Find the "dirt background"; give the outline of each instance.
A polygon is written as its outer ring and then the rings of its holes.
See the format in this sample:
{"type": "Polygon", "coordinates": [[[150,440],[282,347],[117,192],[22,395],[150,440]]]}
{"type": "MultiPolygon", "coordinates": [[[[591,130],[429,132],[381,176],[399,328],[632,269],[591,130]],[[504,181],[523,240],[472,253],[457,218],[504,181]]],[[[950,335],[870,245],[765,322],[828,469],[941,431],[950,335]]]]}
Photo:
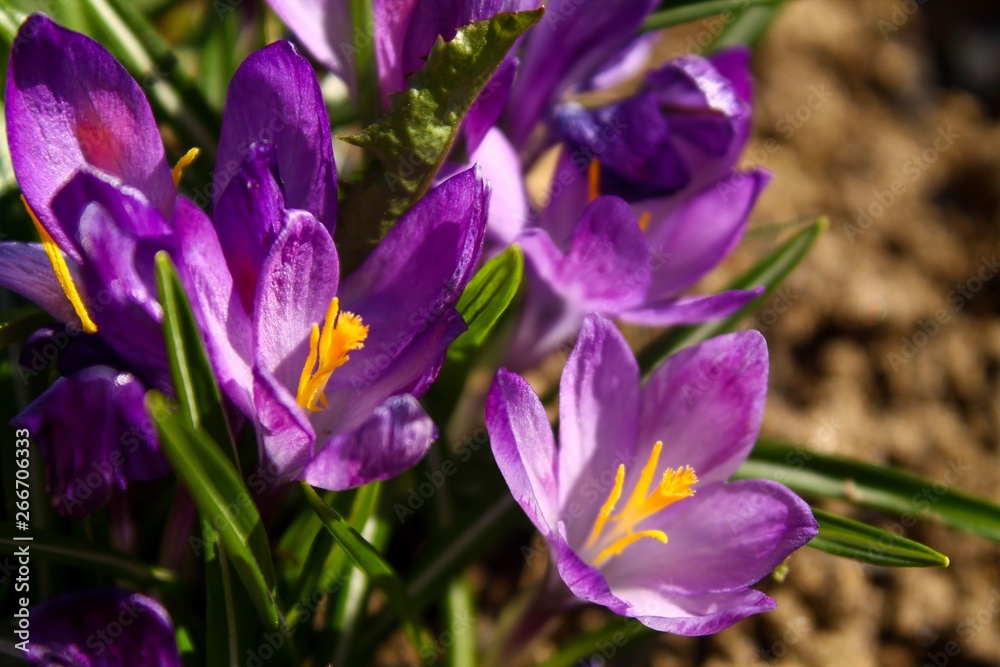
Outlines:
{"type": "MultiPolygon", "coordinates": [[[[1000,280],[996,263],[1000,225],[1000,128],[996,116],[1000,78],[1000,9],[992,3],[889,0],[799,0],[786,6],[761,44],[755,63],[758,80],[756,128],[745,162],[772,170],[774,177],[753,217],[757,227],[827,214],[832,225],[754,325],[765,332],[771,352],[771,388],[763,434],[813,445],[820,450],[904,468],[1000,502],[1000,280]]],[[[661,638],[611,659],[613,665],[924,666],[1000,666],[1000,545],[937,526],[919,525],[904,531],[951,557],[948,570],[894,570],[863,566],[807,549],[794,556],[786,582],[764,584],[779,608],[708,639],[661,638]]],[[[735,271],[774,244],[774,237],[760,230],[751,234],[728,268],[735,271]]],[[[853,515],[888,529],[900,528],[900,517],[853,511],[853,515]]],[[[714,29],[707,21],[686,36],[714,29]]]]}

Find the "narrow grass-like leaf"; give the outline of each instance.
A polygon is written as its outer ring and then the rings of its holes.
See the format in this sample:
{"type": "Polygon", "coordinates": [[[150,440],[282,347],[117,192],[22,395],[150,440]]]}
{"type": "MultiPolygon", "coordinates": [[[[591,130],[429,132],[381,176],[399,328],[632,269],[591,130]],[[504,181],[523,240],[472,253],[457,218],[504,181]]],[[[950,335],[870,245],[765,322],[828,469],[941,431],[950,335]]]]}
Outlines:
{"type": "Polygon", "coordinates": [[[766,288],[763,293],[738,312],[726,318],[697,325],[671,329],[646,346],[638,356],[639,365],[645,374],[650,373],[665,359],[676,351],[703,341],[711,337],[731,330],[747,315],[752,312],[768,299],[787,276],[802,260],[817,238],[829,225],[827,218],[821,218],[808,227],[797,233],[766,257],[727,286],[726,290],[746,290],[761,286],[766,288]]]}
{"type": "Polygon", "coordinates": [[[162,449],[193,498],[203,521],[215,528],[226,555],[239,575],[262,621],[271,629],[277,629],[283,622],[277,599],[275,575],[268,542],[261,519],[251,496],[231,461],[223,454],[220,447],[201,429],[194,429],[175,410],[175,406],[158,391],[150,391],[146,399],[147,409],[156,424],[162,449]]]}
{"type": "Polygon", "coordinates": [[[947,567],[950,561],[947,557],[920,543],[873,526],[813,507],[813,513],[820,526],[818,534],[807,545],[813,548],[837,556],[871,564],[892,567],[947,567]]]}
{"type": "Polygon", "coordinates": [[[200,337],[200,333],[188,300],[169,255],[162,251],[155,256],[155,274],[161,304],[163,308],[163,327],[171,373],[178,402],[182,409],[181,415],[191,428],[201,428],[224,449],[226,454],[232,454],[231,437],[222,403],[222,397],[200,337]]]}
{"type": "Polygon", "coordinates": [[[24,341],[30,334],[41,327],[54,321],[53,317],[44,311],[34,306],[26,306],[11,310],[0,315],[0,350],[12,344],[24,341]]]}
{"type": "Polygon", "coordinates": [[[504,13],[460,27],[452,41],[438,40],[421,69],[410,77],[408,88],[391,96],[389,109],[382,118],[359,133],[343,138],[348,142],[367,150],[379,161],[382,171],[351,192],[345,202],[343,216],[355,222],[348,228],[337,230],[349,247],[363,247],[379,240],[399,217],[427,192],[456,141],[463,118],[488,85],[493,74],[517,39],[540,19],[544,9],[522,12],[504,13]]]}
{"type": "Polygon", "coordinates": [[[781,4],[787,0],[694,0],[689,2],[671,3],[648,16],[643,23],[640,29],[644,31],[651,31],[663,29],[720,14],[727,15],[731,21],[736,21],[741,14],[736,14],[749,8],[762,6],[771,7],[781,4]]]}
{"type": "Polygon", "coordinates": [[[18,534],[12,523],[0,523],[0,547],[11,554],[19,547],[29,543],[32,555],[42,560],[73,567],[81,567],[91,571],[130,581],[141,586],[153,586],[157,585],[176,586],[180,583],[176,573],[168,569],[149,565],[129,555],[118,552],[109,547],[98,548],[88,543],[82,542],[58,533],[32,529],[32,542],[17,541],[8,536],[18,534]]]}
{"type": "Polygon", "coordinates": [[[512,245],[499,255],[486,262],[468,284],[457,305],[457,309],[468,325],[468,329],[453,342],[448,351],[449,359],[457,361],[481,347],[515,296],[522,280],[524,263],[523,254],[519,246],[512,245]]]}
{"type": "Polygon", "coordinates": [[[408,637],[418,651],[424,647],[425,640],[417,615],[410,602],[403,584],[394,570],[385,560],[383,556],[334,510],[323,501],[312,487],[302,482],[301,487],[310,505],[330,533],[355,565],[365,572],[371,581],[385,592],[389,602],[401,621],[408,637]]]}
{"type": "Polygon", "coordinates": [[[837,498],[861,506],[892,512],[904,525],[918,519],[929,519],[1000,543],[1000,506],[956,489],[955,485],[972,469],[959,458],[946,462],[938,478],[932,480],[891,468],[846,458],[819,454],[810,447],[760,440],[748,460],[736,473],[736,477],[770,479],[783,484],[807,498],[837,498]]]}
{"type": "Polygon", "coordinates": [[[739,45],[756,46],[780,11],[780,6],[763,6],[749,7],[743,12],[718,35],[704,50],[707,54],[721,49],[739,45]]]}
{"type": "Polygon", "coordinates": [[[448,628],[454,638],[450,648],[451,654],[450,667],[477,667],[476,628],[476,611],[472,590],[467,580],[463,577],[459,577],[450,581],[445,606],[448,628]]]}
{"type": "Polygon", "coordinates": [[[617,652],[624,652],[629,647],[660,634],[633,618],[612,615],[601,627],[575,635],[549,659],[539,665],[539,667],[575,667],[579,664],[589,664],[584,662],[589,658],[605,658],[600,652],[600,648],[609,644],[613,645],[617,652]]]}

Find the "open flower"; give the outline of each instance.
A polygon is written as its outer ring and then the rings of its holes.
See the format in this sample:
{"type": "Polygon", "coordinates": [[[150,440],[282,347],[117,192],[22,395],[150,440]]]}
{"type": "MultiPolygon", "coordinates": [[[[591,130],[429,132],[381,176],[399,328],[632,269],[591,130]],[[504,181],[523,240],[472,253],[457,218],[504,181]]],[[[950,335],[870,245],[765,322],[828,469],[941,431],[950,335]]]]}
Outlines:
{"type": "Polygon", "coordinates": [[[558,574],[576,598],[602,605],[657,630],[689,635],[716,633],[748,615],[773,609],[774,601],[750,587],[818,532],[808,505],[782,485],[766,480],[726,482],[747,457],[757,437],[766,397],[767,357],[765,342],[758,332],[723,335],[673,355],[640,386],[637,363],[620,333],[608,319],[589,315],[561,379],[558,447],[541,402],[521,376],[499,370],[487,400],[487,423],[495,458],[516,500],[549,543],[558,574]]]}
{"type": "Polygon", "coordinates": [[[145,595],[120,589],[92,589],[64,595],[41,603],[31,609],[31,638],[27,661],[32,666],[72,665],[76,667],[133,667],[140,665],[155,667],[182,667],[170,617],[160,604],[145,595]]]}
{"type": "MultiPolygon", "coordinates": [[[[104,48],[87,37],[60,27],[43,15],[34,14],[21,26],[10,57],[6,94],[6,120],[13,167],[42,243],[0,243],[0,284],[32,300],[49,313],[58,324],[37,333],[25,351],[45,349],[46,344],[63,351],[57,365],[62,376],[13,421],[16,426],[31,429],[48,461],[46,483],[58,511],[79,519],[107,500],[113,488],[124,489],[128,481],[161,477],[168,469],[142,407],[142,398],[149,387],[169,391],[169,376],[152,273],[152,258],[156,251],[171,248],[173,226],[193,214],[194,205],[179,199],[153,115],[138,85],[104,48]]],[[[23,362],[22,378],[48,372],[34,355],[23,362]]]]}
{"type": "Polygon", "coordinates": [[[466,328],[455,306],[480,256],[490,190],[474,168],[442,182],[403,216],[358,268],[342,278],[338,253],[333,241],[335,190],[330,134],[320,90],[310,64],[287,42],[278,42],[251,55],[232,78],[224,113],[219,165],[237,165],[216,202],[212,223],[202,220],[198,229],[181,228],[178,263],[206,334],[208,351],[224,391],[256,427],[264,460],[281,476],[298,478],[327,489],[346,489],[398,474],[420,460],[436,436],[436,428],[416,400],[436,377],[449,343],[466,328]],[[184,243],[186,234],[199,242],[184,243]]]}

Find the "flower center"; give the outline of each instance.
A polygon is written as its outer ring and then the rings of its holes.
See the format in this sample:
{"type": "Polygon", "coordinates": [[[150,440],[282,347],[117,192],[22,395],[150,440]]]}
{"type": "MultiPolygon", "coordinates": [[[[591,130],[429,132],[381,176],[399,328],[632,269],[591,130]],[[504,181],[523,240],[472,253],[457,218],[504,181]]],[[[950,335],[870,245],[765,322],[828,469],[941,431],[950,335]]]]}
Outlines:
{"type": "Polygon", "coordinates": [[[593,564],[599,565],[611,557],[619,555],[630,545],[644,538],[652,538],[666,545],[668,539],[666,533],[660,530],[634,530],[638,524],[675,502],[694,495],[695,491],[691,487],[699,481],[691,466],[664,470],[658,486],[650,493],[650,488],[657,470],[663,442],[656,442],[632,493],[621,511],[613,515],[623,490],[626,471],[624,464],[619,465],[614,485],[595,522],[586,547],[600,549],[593,564]]]}
{"type": "Polygon", "coordinates": [[[57,280],[80,320],[83,331],[90,333],[97,333],[97,327],[91,318],[77,288],[74,283],[68,266],[59,247],[41,224],[22,194],[21,199],[39,235],[42,245],[55,273],[57,280]]]}
{"type": "MultiPolygon", "coordinates": [[[[595,158],[590,161],[588,171],[588,198],[587,203],[590,204],[600,196],[600,169],[601,167],[599,159],[595,158]]],[[[651,218],[651,213],[647,210],[638,219],[638,225],[643,233],[648,231],[651,218]]]]}
{"type": "Polygon", "coordinates": [[[370,327],[364,325],[360,316],[347,311],[341,312],[339,308],[339,299],[335,296],[331,301],[321,330],[319,323],[313,323],[310,335],[310,346],[309,353],[301,374],[296,397],[297,403],[304,408],[311,411],[319,411],[329,407],[324,392],[326,386],[333,372],[348,361],[350,351],[362,349],[370,327]]]}

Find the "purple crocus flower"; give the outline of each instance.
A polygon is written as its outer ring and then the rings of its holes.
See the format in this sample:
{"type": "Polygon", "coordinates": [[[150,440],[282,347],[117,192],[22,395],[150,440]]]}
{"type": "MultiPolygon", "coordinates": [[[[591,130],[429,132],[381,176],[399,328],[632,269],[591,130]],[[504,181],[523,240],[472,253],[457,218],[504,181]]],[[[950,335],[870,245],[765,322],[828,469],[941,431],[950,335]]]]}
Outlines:
{"type": "Polygon", "coordinates": [[[618,195],[632,202],[661,198],[686,190],[696,192],[715,183],[730,173],[744,147],[750,131],[752,114],[752,83],[749,71],[750,51],[744,48],[735,48],[704,58],[694,55],[679,57],[646,74],[640,90],[624,99],[596,108],[587,109],[575,101],[559,103],[553,111],[556,126],[565,143],[565,150],[581,174],[587,172],[590,158],[599,160],[601,193],[618,195]]]}
{"type": "Polygon", "coordinates": [[[766,398],[767,354],[763,337],[755,331],[723,335],[673,355],[640,386],[638,366],[623,337],[609,320],[589,315],[563,373],[560,388],[559,445],[555,441],[543,406],[524,379],[501,368],[488,396],[486,419],[495,459],[514,497],[550,545],[556,572],[576,598],[602,605],[655,629],[685,635],[716,633],[746,616],[772,609],[775,601],[750,587],[816,534],[818,527],[807,504],[782,485],[762,480],[726,482],[747,457],[757,437],[766,398]]]}
{"type": "Polygon", "coordinates": [[[120,589],[94,589],[64,595],[44,602],[31,609],[31,635],[27,659],[29,665],[40,667],[71,665],[75,667],[134,667],[138,665],[161,667],[182,667],[170,617],[159,603],[144,595],[120,589]]]}
{"type": "MultiPolygon", "coordinates": [[[[157,250],[169,248],[173,222],[191,216],[192,205],[179,200],[153,116],[139,86],[104,48],[89,38],[64,29],[37,13],[25,21],[12,48],[6,89],[6,120],[13,167],[42,243],[0,243],[0,284],[36,302],[61,325],[35,335],[25,351],[63,350],[58,367],[63,376],[13,421],[16,427],[29,429],[47,458],[48,488],[60,513],[78,519],[106,501],[114,488],[124,489],[127,482],[161,476],[168,471],[141,403],[147,387],[169,390],[169,380],[152,275],[152,257],[157,250]]],[[[32,356],[21,377],[43,372],[32,356]]]]}
{"type": "Polygon", "coordinates": [[[333,238],[336,185],[326,110],[311,65],[287,42],[278,42],[251,55],[233,77],[225,106],[219,165],[238,165],[215,204],[214,226],[202,219],[198,227],[180,228],[179,263],[207,337],[207,347],[223,390],[256,426],[264,460],[281,476],[298,478],[325,489],[345,489],[392,476],[416,464],[436,437],[436,428],[416,400],[436,377],[448,345],[466,326],[454,307],[481,253],[490,190],[474,168],[458,174],[431,191],[399,221],[360,266],[343,279],[333,238]]]}

